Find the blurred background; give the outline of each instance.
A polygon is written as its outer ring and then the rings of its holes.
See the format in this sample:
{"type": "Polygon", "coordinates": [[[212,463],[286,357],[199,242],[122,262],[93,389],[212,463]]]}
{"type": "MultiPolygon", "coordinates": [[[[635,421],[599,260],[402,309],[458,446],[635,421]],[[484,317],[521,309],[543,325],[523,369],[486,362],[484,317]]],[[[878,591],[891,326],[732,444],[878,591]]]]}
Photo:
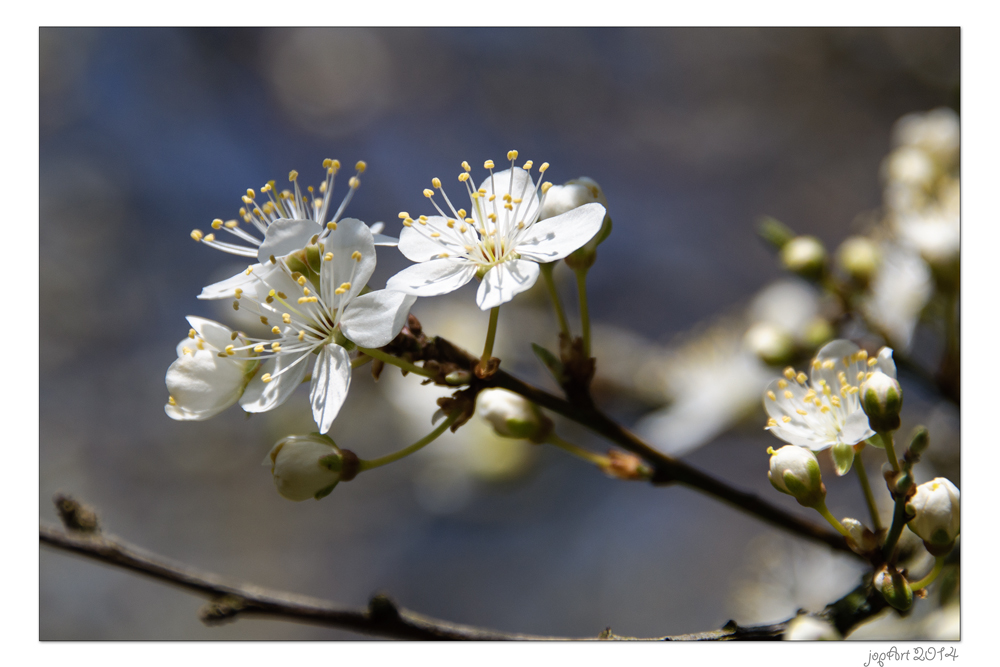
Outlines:
{"type": "MultiPolygon", "coordinates": [[[[402,462],[361,476],[320,502],[293,503],[280,497],[262,460],[279,436],[313,430],[304,389],[278,410],[248,418],[236,407],[206,422],[174,422],[164,415],[164,374],[188,328],[184,315],[200,315],[245,328],[229,305],[195,300],[201,287],[245,268],[247,262],[194,243],[188,232],[237,215],[242,193],[298,169],[301,184],[320,184],[324,157],[369,164],[346,215],[400,231],[396,212],[429,213],[421,192],[437,175],[455,199],[460,162],[502,161],[508,149],[552,166],[546,176],[556,184],[585,174],[602,185],[616,226],[588,279],[602,404],[630,427],[667,402],[652,380],[633,382],[636,349],[648,360],[711,357],[689,332],[717,332],[781,274],[771,250],[755,236],[757,216],[769,214],[835,248],[847,235],[865,230],[883,197],[879,166],[891,148],[893,123],[905,113],[959,105],[959,29],[41,29],[40,34],[40,375],[40,520],[53,523],[52,494],[64,492],[96,507],[105,530],[169,558],[241,580],[361,607],[379,590],[410,609],[452,621],[532,634],[595,635],[609,625],[618,635],[649,636],[714,630],[733,617],[742,623],[782,620],[802,607],[815,611],[853,587],[860,571],[851,560],[798,541],[693,491],[616,481],[559,452],[496,439],[478,420],[402,462]],[[790,558],[802,583],[779,576],[790,558]]],[[[270,621],[243,621],[208,629],[196,619],[197,597],[60,553],[40,551],[41,639],[210,639],[355,638],[351,633],[270,621]]],[[[388,368],[377,384],[361,369],[330,436],[366,459],[388,453],[428,433],[437,391],[388,368]]],[[[768,485],[764,411],[754,407],[693,435],[686,460],[795,513],[801,508],[768,485]]],[[[501,312],[497,351],[506,368],[551,389],[528,343],[555,346],[556,324],[538,288],[501,312]]],[[[446,297],[419,300],[413,310],[426,329],[478,351],[488,320],[474,305],[474,284],[446,297]]],[[[905,378],[904,431],[921,419],[957,452],[957,408],[905,378]]],[[[864,512],[855,478],[826,475],[830,508],[837,517],[864,512]]],[[[396,250],[381,248],[373,288],[409,264],[396,250]]],[[[558,426],[566,438],[600,451],[608,445],[570,424],[558,426]]],[[[917,330],[913,358],[933,358],[939,342],[917,330]]],[[[726,401],[727,378],[694,369],[726,401]]],[[[576,313],[570,273],[560,266],[564,301],[576,313]]],[[[934,468],[959,484],[956,455],[934,468]]],[[[347,192],[342,178],[333,200],[347,192]]]]}

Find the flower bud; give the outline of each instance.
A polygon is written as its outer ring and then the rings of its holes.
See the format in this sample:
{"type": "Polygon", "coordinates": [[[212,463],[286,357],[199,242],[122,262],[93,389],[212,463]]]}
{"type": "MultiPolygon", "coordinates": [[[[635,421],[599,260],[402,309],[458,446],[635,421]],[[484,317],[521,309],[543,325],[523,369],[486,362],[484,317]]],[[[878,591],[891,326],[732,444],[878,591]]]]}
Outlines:
{"type": "Polygon", "coordinates": [[[840,521],[850,535],[848,542],[849,547],[856,553],[860,555],[864,555],[873,551],[878,547],[877,539],[874,533],[857,520],[852,518],[845,518],[840,521]]]}
{"type": "Polygon", "coordinates": [[[789,241],[781,250],[780,256],[785,268],[807,279],[815,280],[821,277],[825,268],[826,256],[826,251],[823,245],[817,238],[810,236],[798,236],[789,241]]]}
{"type": "Polygon", "coordinates": [[[837,258],[839,267],[857,283],[862,286],[868,285],[880,265],[880,254],[877,246],[871,239],[861,236],[854,236],[845,240],[838,249],[837,258]]]}
{"type": "MultiPolygon", "coordinates": [[[[607,200],[601,188],[594,180],[587,177],[582,177],[568,181],[563,185],[554,185],[546,192],[538,219],[542,220],[557,216],[589,203],[598,203],[607,208],[607,200]]],[[[602,226],[596,235],[580,248],[566,257],[566,262],[572,269],[587,269],[595,262],[597,246],[610,235],[612,224],[609,216],[605,215],[602,226]]]]}
{"type": "Polygon", "coordinates": [[[842,636],[833,625],[829,622],[808,614],[801,614],[790,621],[783,635],[783,641],[819,641],[823,640],[836,641],[843,640],[842,636]]]}
{"type": "Polygon", "coordinates": [[[902,392],[898,381],[880,370],[875,370],[868,379],[860,387],[861,406],[868,417],[870,427],[878,433],[883,433],[896,430],[900,427],[900,413],[902,402],[902,392]]]}
{"type": "Polygon", "coordinates": [[[769,447],[768,452],[771,456],[768,477],[772,485],[779,491],[793,496],[802,506],[815,507],[825,500],[826,490],[822,482],[819,464],[815,454],[806,448],[787,444],[776,451],[769,447]]]}
{"type": "Polygon", "coordinates": [[[885,564],[876,574],[873,580],[874,586],[891,606],[900,611],[907,611],[913,604],[913,593],[910,584],[894,567],[885,564]]]}
{"type": "Polygon", "coordinates": [[[842,476],[848,473],[852,466],[855,456],[855,450],[853,445],[845,443],[839,442],[832,447],[832,457],[834,462],[836,474],[842,476]]]}
{"type": "Polygon", "coordinates": [[[530,440],[535,443],[542,443],[552,430],[553,424],[534,404],[511,392],[500,389],[492,389],[481,392],[478,399],[478,405],[480,416],[490,423],[498,435],[505,437],[530,440]]]}
{"type": "Polygon", "coordinates": [[[270,462],[274,481],[280,495],[290,500],[301,501],[311,498],[320,499],[329,494],[340,480],[344,459],[340,450],[329,437],[318,435],[293,435],[280,440],[271,450],[262,464],[266,465],[270,462]]]}
{"type": "Polygon", "coordinates": [[[803,337],[803,339],[806,345],[813,348],[818,348],[834,339],[836,332],[828,320],[821,316],[817,316],[807,324],[803,337]]]}
{"type": "Polygon", "coordinates": [[[748,329],[744,336],[744,345],[766,364],[780,366],[789,363],[794,353],[794,342],[789,334],[782,328],[768,322],[757,322],[748,329]]]}
{"type": "Polygon", "coordinates": [[[910,530],[922,538],[928,551],[936,556],[948,553],[960,531],[960,491],[948,480],[940,477],[918,486],[915,493],[907,502],[906,511],[914,516],[908,523],[910,530]]]}

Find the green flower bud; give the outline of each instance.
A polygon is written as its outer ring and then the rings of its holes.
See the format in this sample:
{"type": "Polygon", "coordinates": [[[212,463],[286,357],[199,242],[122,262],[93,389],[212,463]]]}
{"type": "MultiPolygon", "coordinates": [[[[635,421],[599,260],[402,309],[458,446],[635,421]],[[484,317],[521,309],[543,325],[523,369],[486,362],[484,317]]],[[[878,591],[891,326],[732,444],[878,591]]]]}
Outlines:
{"type": "Polygon", "coordinates": [[[767,322],[759,322],[752,325],[744,335],[744,345],[766,364],[779,366],[788,364],[791,360],[794,353],[794,342],[788,332],[782,328],[767,322]]]}
{"type": "Polygon", "coordinates": [[[340,480],[343,463],[343,456],[340,450],[329,437],[315,434],[289,436],[276,443],[264,460],[263,465],[270,464],[274,481],[280,495],[290,500],[301,501],[312,498],[319,499],[329,494],[340,480]]]}
{"type": "Polygon", "coordinates": [[[900,427],[900,419],[899,415],[902,403],[902,393],[900,385],[896,379],[877,369],[861,386],[860,391],[861,406],[868,417],[870,427],[878,433],[893,431],[900,427]]]}
{"type": "Polygon", "coordinates": [[[823,245],[817,238],[810,236],[799,236],[789,241],[781,250],[780,256],[785,268],[807,279],[814,280],[819,279],[824,272],[826,260],[826,251],[823,245]]]}
{"type": "Polygon", "coordinates": [[[936,478],[931,481],[918,486],[915,493],[907,502],[906,511],[914,516],[908,523],[909,529],[923,539],[926,549],[935,556],[947,554],[951,550],[960,531],[960,491],[946,478],[936,478]]]}
{"type": "Polygon", "coordinates": [[[913,605],[913,592],[909,583],[894,567],[885,564],[876,574],[873,580],[874,585],[889,605],[900,611],[906,611],[913,605]]]}
{"type": "Polygon", "coordinates": [[[552,431],[553,422],[541,412],[536,405],[511,392],[500,389],[491,389],[480,393],[477,403],[480,416],[490,423],[498,435],[505,437],[529,440],[536,443],[542,443],[552,431]]]}
{"type": "MultiPolygon", "coordinates": [[[[539,216],[539,220],[551,218],[589,203],[598,203],[607,208],[607,200],[601,188],[594,180],[587,177],[567,181],[564,185],[556,185],[549,188],[545,193],[543,204],[539,216]]],[[[605,215],[602,226],[596,235],[583,246],[566,257],[566,262],[572,269],[587,269],[595,262],[597,246],[610,235],[612,227],[610,216],[605,215]]]]}
{"type": "Polygon", "coordinates": [[[844,518],[841,522],[848,532],[850,536],[848,544],[852,550],[860,555],[864,555],[873,551],[878,547],[877,539],[874,533],[857,520],[852,518],[844,518]]]}
{"type": "Polygon", "coordinates": [[[804,341],[809,347],[817,348],[834,339],[836,332],[828,320],[822,317],[815,317],[807,326],[804,335],[804,341]]]}
{"type": "Polygon", "coordinates": [[[808,507],[816,507],[825,500],[826,490],[821,478],[821,473],[818,461],[812,451],[802,447],[787,444],[776,451],[768,447],[768,452],[771,456],[768,477],[772,485],[779,491],[793,496],[802,505],[808,507]]]}
{"type": "Polygon", "coordinates": [[[881,259],[877,245],[869,238],[861,236],[853,236],[845,240],[838,249],[837,260],[839,267],[857,283],[862,286],[868,285],[879,266],[881,259]]]}

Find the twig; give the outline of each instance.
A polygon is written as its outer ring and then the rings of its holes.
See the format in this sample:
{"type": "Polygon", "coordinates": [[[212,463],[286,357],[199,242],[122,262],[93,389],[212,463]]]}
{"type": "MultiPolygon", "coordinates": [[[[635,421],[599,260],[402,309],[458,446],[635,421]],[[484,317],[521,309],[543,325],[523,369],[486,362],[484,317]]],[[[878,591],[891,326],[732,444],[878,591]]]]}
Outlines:
{"type": "MultiPolygon", "coordinates": [[[[112,566],[123,568],[210,598],[199,612],[200,619],[209,626],[247,616],[273,618],[355,631],[363,634],[410,640],[518,640],[522,641],[597,640],[642,640],[638,638],[616,635],[608,628],[596,637],[577,638],[510,633],[441,621],[401,608],[384,595],[373,596],[367,609],[345,608],[317,598],[270,590],[251,584],[237,583],[176,563],[109,536],[78,531],[66,532],[52,527],[40,526],[39,532],[41,544],[87,557],[112,566]]],[[[818,615],[834,624],[844,633],[883,609],[886,603],[864,583],[847,596],[829,606],[818,615]]],[[[643,640],[672,641],[721,641],[780,640],[792,619],[781,623],[756,626],[741,626],[730,620],[722,629],[708,632],[649,638],[643,640]]]]}

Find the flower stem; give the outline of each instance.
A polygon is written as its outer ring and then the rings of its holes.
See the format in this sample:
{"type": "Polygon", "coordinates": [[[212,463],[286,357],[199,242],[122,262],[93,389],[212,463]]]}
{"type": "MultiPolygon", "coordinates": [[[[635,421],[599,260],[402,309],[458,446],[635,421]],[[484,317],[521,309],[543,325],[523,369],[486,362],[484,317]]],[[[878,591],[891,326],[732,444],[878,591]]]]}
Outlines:
{"type": "Polygon", "coordinates": [[[855,468],[863,490],[865,498],[871,517],[874,529],[876,533],[882,529],[882,526],[878,511],[869,482],[860,451],[855,458],[855,468]]]}
{"type": "Polygon", "coordinates": [[[546,442],[562,449],[573,455],[599,467],[603,467],[610,464],[610,460],[608,457],[596,454],[564,440],[552,432],[545,441],[546,442]]]}
{"type": "Polygon", "coordinates": [[[363,366],[368,363],[372,362],[372,357],[366,355],[352,360],[351,364],[351,368],[354,369],[363,366]]]}
{"type": "Polygon", "coordinates": [[[823,500],[813,508],[825,519],[840,533],[845,537],[850,537],[850,534],[840,521],[832,515],[826,506],[823,500]]]}
{"type": "Polygon", "coordinates": [[[398,367],[406,371],[425,377],[434,378],[437,374],[427,369],[415,365],[400,358],[388,354],[377,349],[372,349],[359,347],[356,349],[369,356],[384,362],[398,367]]]}
{"type": "Polygon", "coordinates": [[[553,274],[556,262],[539,264],[543,276],[558,319],[561,331],[568,338],[571,336],[568,322],[555,285],[553,274]]]}
{"type": "Polygon", "coordinates": [[[579,299],[581,322],[584,357],[589,359],[591,356],[591,336],[589,310],[586,285],[586,279],[587,269],[578,269],[575,270],[579,299]]]}
{"type": "Polygon", "coordinates": [[[907,522],[905,509],[906,497],[901,493],[895,500],[894,512],[891,525],[887,535],[885,544],[883,548],[883,556],[886,562],[891,564],[896,545],[901,535],[903,528],[907,522]]]}
{"type": "Polygon", "coordinates": [[[439,437],[457,420],[461,413],[457,412],[443,421],[441,424],[425,437],[413,444],[392,454],[370,460],[361,459],[359,462],[359,471],[364,471],[379,467],[396,461],[416,452],[439,437]]]}
{"type": "Polygon", "coordinates": [[[926,587],[932,583],[939,575],[943,568],[945,560],[945,556],[940,556],[935,559],[935,564],[933,568],[926,576],[915,582],[911,582],[911,588],[915,591],[926,587]]]}
{"type": "Polygon", "coordinates": [[[878,434],[883,442],[885,451],[894,471],[898,472],[900,471],[900,467],[894,448],[893,435],[891,431],[888,431],[878,434]]]}
{"type": "Polygon", "coordinates": [[[492,356],[496,332],[500,306],[497,306],[491,309],[489,325],[483,353],[481,362],[481,366],[485,369],[492,356]]]}

